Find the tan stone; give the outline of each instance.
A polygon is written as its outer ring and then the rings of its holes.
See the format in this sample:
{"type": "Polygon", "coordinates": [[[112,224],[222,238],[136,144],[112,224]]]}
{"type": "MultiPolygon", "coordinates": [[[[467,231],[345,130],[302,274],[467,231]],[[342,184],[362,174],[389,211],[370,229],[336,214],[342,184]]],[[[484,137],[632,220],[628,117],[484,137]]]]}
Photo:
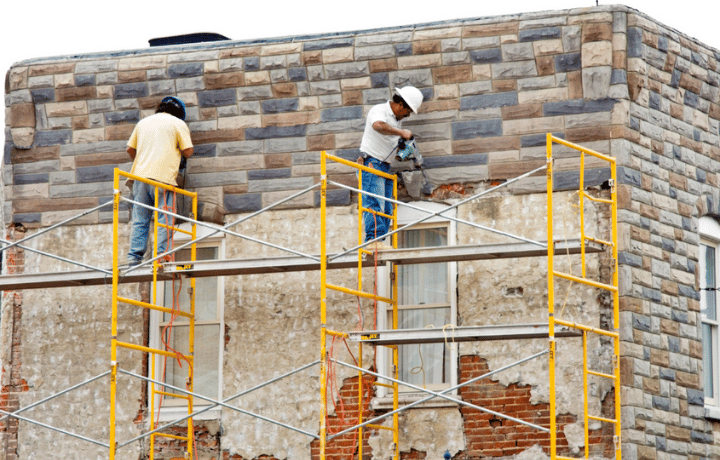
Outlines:
{"type": "Polygon", "coordinates": [[[34,128],[36,123],[35,116],[35,105],[30,102],[26,103],[20,103],[12,104],[10,108],[10,128],[26,128],[30,127],[34,128]]]}
{"type": "Polygon", "coordinates": [[[307,150],[310,151],[333,150],[335,147],[335,135],[331,134],[325,134],[321,135],[307,136],[307,150]]]}
{"type": "Polygon", "coordinates": [[[11,134],[12,138],[13,146],[18,149],[26,149],[30,148],[33,144],[34,140],[35,129],[30,127],[23,127],[19,128],[11,128],[11,134]]]}
{"type": "Polygon", "coordinates": [[[601,41],[599,42],[590,42],[582,45],[581,52],[582,66],[585,67],[612,65],[612,43],[609,41],[601,41]]]}
{"type": "Polygon", "coordinates": [[[268,71],[259,71],[255,72],[245,72],[245,85],[248,86],[260,85],[267,84],[271,83],[270,75],[268,71]]]}
{"type": "Polygon", "coordinates": [[[87,105],[87,101],[79,101],[64,102],[52,103],[46,103],[46,112],[48,117],[62,117],[88,114],[87,105]]]}
{"type": "Polygon", "coordinates": [[[459,97],[459,90],[458,85],[454,84],[449,84],[445,85],[441,84],[436,84],[434,87],[434,99],[454,99],[459,97]]]}
{"type": "Polygon", "coordinates": [[[443,27],[424,29],[418,30],[414,32],[414,40],[421,40],[442,39],[449,38],[460,37],[462,33],[462,28],[457,26],[455,27],[443,27]]]}
{"type": "Polygon", "coordinates": [[[341,80],[341,87],[344,91],[347,90],[356,90],[367,89],[371,88],[372,82],[370,76],[364,77],[350,78],[341,80]]]}
{"type": "Polygon", "coordinates": [[[147,80],[147,70],[134,70],[132,71],[126,71],[118,72],[118,82],[123,83],[142,82],[147,80]]]}
{"type": "Polygon", "coordinates": [[[315,111],[311,112],[295,112],[262,116],[262,126],[291,126],[309,124],[316,124],[320,122],[320,113],[315,111]]]}
{"type": "Polygon", "coordinates": [[[519,21],[509,21],[500,23],[490,24],[474,25],[465,27],[463,31],[463,38],[478,37],[482,37],[504,35],[515,35],[518,33],[519,25],[519,21]]]}
{"type": "Polygon", "coordinates": [[[13,91],[19,89],[27,88],[28,82],[28,67],[15,67],[10,70],[9,75],[9,79],[10,91],[13,91]]]}
{"type": "Polygon", "coordinates": [[[408,69],[432,67],[439,67],[442,63],[441,54],[428,54],[430,55],[412,56],[408,56],[398,57],[398,69],[408,69]]]}
{"type": "Polygon", "coordinates": [[[215,158],[194,158],[188,165],[188,172],[195,173],[209,173],[221,171],[233,171],[255,169],[261,169],[265,167],[264,158],[261,154],[255,155],[241,155],[222,157],[222,162],[215,158]]]}
{"type": "Polygon", "coordinates": [[[371,60],[369,63],[369,68],[372,73],[392,71],[398,69],[398,61],[394,58],[383,59],[371,60]]]}
{"type": "Polygon", "coordinates": [[[473,79],[478,80],[488,80],[492,78],[492,70],[490,64],[483,64],[479,65],[473,65],[473,79]]]}
{"type": "Polygon", "coordinates": [[[70,73],[71,74],[59,74],[54,76],[54,88],[66,88],[71,87],[75,85],[74,79],[74,75],[70,73]]]}
{"type": "Polygon", "coordinates": [[[74,70],[74,63],[66,63],[62,64],[55,64],[33,65],[29,67],[29,77],[50,75],[59,74],[72,74],[74,70]]]}
{"type": "Polygon", "coordinates": [[[123,164],[131,161],[130,157],[124,149],[122,151],[105,153],[99,153],[79,155],[76,158],[74,167],[78,168],[83,167],[103,165],[114,164],[123,164]]]}
{"type": "Polygon", "coordinates": [[[340,48],[335,48],[327,49],[322,51],[322,62],[326,64],[344,62],[348,62],[353,61],[354,55],[354,47],[342,47],[340,48]]]}
{"type": "Polygon", "coordinates": [[[80,100],[96,99],[96,88],[93,86],[82,86],[84,87],[79,87],[59,88],[56,92],[56,101],[60,102],[80,100]]]}
{"type": "Polygon", "coordinates": [[[541,76],[551,75],[555,73],[555,60],[553,56],[540,56],[536,58],[536,63],[538,75],[541,76]]]}
{"type": "Polygon", "coordinates": [[[439,53],[442,51],[441,46],[441,42],[438,40],[429,40],[425,41],[413,41],[413,54],[417,55],[422,54],[428,54],[439,53]]]}
{"type": "Polygon", "coordinates": [[[532,103],[530,104],[523,104],[512,106],[503,107],[501,110],[502,118],[504,120],[513,120],[518,119],[539,117],[543,116],[543,108],[541,103],[532,103]]]}
{"type": "Polygon", "coordinates": [[[508,79],[504,80],[500,79],[501,80],[493,80],[492,85],[493,92],[500,92],[517,91],[517,79],[508,79]]]}
{"type": "Polygon", "coordinates": [[[312,51],[308,51],[301,53],[301,60],[305,66],[322,64],[322,52],[319,50],[312,51]]]}
{"type": "Polygon", "coordinates": [[[286,168],[292,166],[292,155],[288,153],[283,153],[281,154],[266,154],[264,157],[265,163],[265,167],[270,169],[275,168],[286,168]]]}
{"type": "Polygon", "coordinates": [[[532,42],[534,54],[537,57],[547,55],[555,55],[563,53],[563,45],[561,39],[555,39],[551,40],[543,40],[532,42]]]}
{"type": "Polygon", "coordinates": [[[604,22],[600,23],[591,23],[583,24],[582,31],[582,42],[585,43],[589,42],[610,40],[613,38],[612,23],[608,23],[604,22]]]}
{"type": "Polygon", "coordinates": [[[234,130],[255,127],[261,127],[262,123],[260,115],[249,115],[245,116],[225,117],[218,119],[218,130],[234,130]]]}
{"type": "Polygon", "coordinates": [[[241,47],[229,49],[221,50],[219,54],[219,59],[226,59],[231,58],[252,56],[259,55],[260,50],[260,46],[251,46],[247,47],[241,47]]]}
{"type": "Polygon", "coordinates": [[[129,57],[120,59],[118,65],[118,71],[144,70],[158,68],[165,68],[167,64],[167,55],[151,55],[139,57],[129,57]]]}
{"type": "Polygon", "coordinates": [[[568,97],[568,88],[549,88],[545,89],[526,91],[522,91],[518,93],[518,104],[528,104],[541,103],[566,100],[568,97]]]}
{"type": "Polygon", "coordinates": [[[457,66],[447,66],[434,68],[432,69],[433,81],[437,84],[446,84],[468,82],[472,80],[473,71],[471,65],[459,65],[457,66]]]}
{"type": "Polygon", "coordinates": [[[260,55],[264,56],[295,53],[299,53],[302,52],[303,43],[289,42],[291,43],[284,43],[268,45],[265,45],[260,48],[260,55]]]}
{"type": "Polygon", "coordinates": [[[280,99],[285,98],[294,97],[298,95],[297,88],[297,84],[289,82],[287,83],[280,83],[272,85],[273,96],[280,99]]]}
{"type": "Polygon", "coordinates": [[[238,87],[244,86],[244,72],[237,71],[239,72],[215,73],[205,74],[205,84],[206,88],[211,90],[216,89],[220,89],[238,87]]]}
{"type": "Polygon", "coordinates": [[[344,106],[363,105],[363,94],[361,90],[352,90],[350,91],[343,91],[342,95],[343,105],[344,106]]]}
{"type": "Polygon", "coordinates": [[[217,142],[224,142],[244,140],[244,133],[242,129],[219,129],[217,130],[213,130],[201,132],[191,132],[191,137],[194,145],[217,142]]]}
{"type": "Polygon", "coordinates": [[[503,121],[503,134],[512,136],[515,135],[521,135],[537,133],[544,133],[558,131],[562,131],[564,128],[564,117],[559,116],[555,117],[548,117],[528,119],[503,121]]]}
{"type": "Polygon", "coordinates": [[[80,130],[73,131],[72,136],[73,142],[74,144],[89,143],[100,142],[106,140],[104,139],[105,129],[103,128],[96,128],[92,129],[80,130]]]}

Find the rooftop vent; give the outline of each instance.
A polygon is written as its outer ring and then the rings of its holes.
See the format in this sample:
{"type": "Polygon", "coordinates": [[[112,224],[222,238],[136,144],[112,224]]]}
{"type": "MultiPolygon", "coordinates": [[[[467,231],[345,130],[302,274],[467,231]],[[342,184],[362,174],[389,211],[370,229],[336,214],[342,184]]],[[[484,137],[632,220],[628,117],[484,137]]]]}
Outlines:
{"type": "Polygon", "coordinates": [[[158,38],[150,39],[149,42],[150,47],[197,43],[230,40],[229,38],[217,33],[212,33],[202,32],[200,33],[195,33],[158,38]]]}

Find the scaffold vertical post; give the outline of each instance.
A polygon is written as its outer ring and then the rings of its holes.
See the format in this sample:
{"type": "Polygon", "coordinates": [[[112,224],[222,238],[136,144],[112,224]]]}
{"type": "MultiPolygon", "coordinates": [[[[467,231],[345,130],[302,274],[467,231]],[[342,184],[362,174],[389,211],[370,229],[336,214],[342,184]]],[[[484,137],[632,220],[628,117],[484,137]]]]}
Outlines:
{"type": "Polygon", "coordinates": [[[547,235],[548,257],[548,309],[549,343],[549,386],[550,438],[551,459],[556,459],[556,416],[555,393],[555,358],[556,348],[554,332],[555,327],[554,318],[554,291],[553,260],[554,254],[553,231],[553,172],[552,149],[552,134],[548,132],[547,137],[546,153],[547,199],[547,235]]]}
{"type": "Polygon", "coordinates": [[[109,459],[114,460],[115,456],[116,444],[115,440],[116,432],[116,412],[117,372],[117,342],[118,302],[119,262],[119,238],[118,234],[119,228],[119,216],[120,188],[119,171],[116,167],[114,174],[113,215],[113,268],[111,328],[111,383],[110,406],[109,449],[109,459]]]}
{"type": "Polygon", "coordinates": [[[321,301],[320,368],[320,389],[321,393],[320,430],[319,448],[320,452],[320,459],[325,460],[326,456],[327,428],[326,423],[327,401],[327,388],[326,384],[327,374],[326,328],[326,298],[327,292],[326,279],[327,265],[326,242],[326,204],[327,182],[326,151],[321,151],[321,174],[320,178],[321,184],[321,196],[320,205],[321,209],[320,226],[320,253],[321,275],[321,291],[320,295],[321,301]]]}

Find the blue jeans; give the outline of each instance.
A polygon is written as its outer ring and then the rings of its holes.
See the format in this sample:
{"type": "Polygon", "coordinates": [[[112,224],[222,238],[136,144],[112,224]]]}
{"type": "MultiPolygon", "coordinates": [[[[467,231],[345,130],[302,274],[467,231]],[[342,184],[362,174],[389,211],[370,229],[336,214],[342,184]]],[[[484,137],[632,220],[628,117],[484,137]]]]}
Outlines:
{"type": "MultiPolygon", "coordinates": [[[[144,257],[147,247],[148,242],[150,225],[153,219],[154,211],[137,205],[133,205],[132,212],[132,224],[130,240],[130,247],[127,259],[129,263],[136,262],[140,262],[144,257]]],[[[155,206],[155,187],[140,181],[135,181],[133,185],[133,200],[149,206],[155,206]]],[[[173,193],[160,188],[159,203],[158,207],[162,209],[165,207],[174,212],[173,205],[173,193]]],[[[162,227],[158,229],[158,255],[166,251],[169,230],[162,227]]],[[[159,213],[158,219],[162,223],[167,225],[169,216],[163,213],[159,213]]]]}
{"type": "MultiPolygon", "coordinates": [[[[364,171],[362,173],[362,190],[388,198],[393,198],[393,181],[364,171]]],[[[364,219],[365,241],[369,241],[385,235],[389,231],[390,219],[367,212],[363,212],[364,219]]],[[[363,194],[363,207],[389,215],[393,215],[393,203],[363,194]]],[[[377,170],[388,173],[391,165],[373,157],[368,156],[365,160],[365,166],[372,167],[377,170]]]]}

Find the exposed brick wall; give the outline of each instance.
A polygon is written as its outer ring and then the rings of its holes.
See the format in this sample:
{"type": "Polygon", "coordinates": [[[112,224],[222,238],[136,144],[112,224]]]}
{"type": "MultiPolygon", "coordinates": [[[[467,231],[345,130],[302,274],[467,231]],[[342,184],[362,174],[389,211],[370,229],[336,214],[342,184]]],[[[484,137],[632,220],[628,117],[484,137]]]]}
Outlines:
{"type": "MultiPolygon", "coordinates": [[[[27,382],[22,378],[22,308],[23,295],[22,291],[7,291],[2,293],[4,303],[12,309],[11,320],[12,324],[9,329],[11,336],[10,354],[2,364],[2,387],[0,391],[0,407],[3,411],[12,412],[20,408],[19,394],[28,390],[27,382]]],[[[14,460],[17,456],[19,420],[15,418],[8,418],[0,423],[0,432],[3,436],[5,451],[1,453],[5,460],[14,460]]],[[[10,274],[22,273],[24,269],[24,263],[25,251],[17,246],[5,251],[4,257],[5,273],[10,274]]],[[[25,237],[25,230],[21,225],[8,227],[5,240],[16,241],[25,237]]]]}
{"type": "MultiPolygon", "coordinates": [[[[467,451],[454,456],[459,459],[475,459],[499,457],[506,457],[518,454],[535,445],[540,445],[549,455],[550,445],[550,438],[549,434],[508,419],[467,407],[461,407],[467,442],[467,451]]],[[[460,395],[464,401],[531,423],[548,428],[550,424],[548,404],[531,404],[531,387],[513,384],[506,387],[491,379],[486,378],[460,388],[460,395]]],[[[590,433],[590,453],[608,458],[613,457],[613,430],[611,425],[590,433]]],[[[490,371],[485,360],[477,356],[461,356],[460,361],[460,383],[476,378],[490,371]]],[[[577,422],[576,416],[559,414],[557,418],[557,455],[574,456],[568,448],[563,429],[565,425],[577,422]]],[[[611,395],[603,403],[604,410],[603,416],[614,413],[613,403],[614,399],[611,395]]]]}

